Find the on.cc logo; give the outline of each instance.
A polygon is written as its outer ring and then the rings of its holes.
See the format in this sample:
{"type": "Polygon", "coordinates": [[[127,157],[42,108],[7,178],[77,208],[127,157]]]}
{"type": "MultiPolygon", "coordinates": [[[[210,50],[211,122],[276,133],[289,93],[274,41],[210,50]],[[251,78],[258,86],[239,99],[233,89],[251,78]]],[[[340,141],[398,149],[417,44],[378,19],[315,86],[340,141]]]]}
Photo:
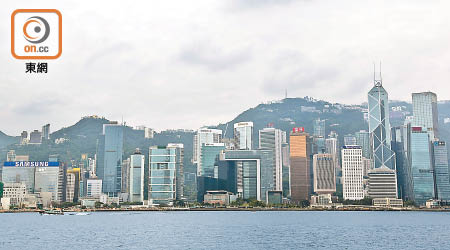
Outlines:
{"type": "Polygon", "coordinates": [[[44,42],[48,37],[50,33],[50,27],[48,23],[44,18],[38,16],[34,16],[29,18],[28,18],[23,27],[23,31],[25,39],[31,43],[37,44],[40,43],[44,42]]]}
{"type": "Polygon", "coordinates": [[[11,15],[11,53],[14,58],[19,59],[34,60],[55,59],[59,58],[62,52],[62,15],[57,9],[16,9],[11,15]]]}

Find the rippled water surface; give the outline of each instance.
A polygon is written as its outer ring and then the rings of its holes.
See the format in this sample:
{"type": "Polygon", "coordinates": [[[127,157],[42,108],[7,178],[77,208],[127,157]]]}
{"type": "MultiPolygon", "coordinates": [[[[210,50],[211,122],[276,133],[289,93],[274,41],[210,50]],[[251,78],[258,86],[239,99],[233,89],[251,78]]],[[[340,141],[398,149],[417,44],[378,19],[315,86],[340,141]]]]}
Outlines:
{"type": "Polygon", "coordinates": [[[99,212],[84,216],[80,215],[44,216],[34,213],[0,214],[0,249],[384,249],[450,249],[450,213],[426,212],[299,212],[278,211],[280,212],[99,212]]]}

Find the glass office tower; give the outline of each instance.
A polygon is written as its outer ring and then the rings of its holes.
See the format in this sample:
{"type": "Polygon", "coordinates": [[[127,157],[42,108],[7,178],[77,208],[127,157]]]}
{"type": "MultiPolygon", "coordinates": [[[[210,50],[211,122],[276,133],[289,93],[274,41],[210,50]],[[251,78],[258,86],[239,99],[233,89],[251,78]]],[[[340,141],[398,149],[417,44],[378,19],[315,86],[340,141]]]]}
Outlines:
{"type": "Polygon", "coordinates": [[[217,173],[216,162],[218,159],[219,155],[221,151],[225,150],[225,144],[223,143],[210,143],[206,144],[203,144],[201,148],[201,152],[200,161],[202,166],[200,174],[200,176],[211,177],[217,178],[217,173]]]}
{"type": "Polygon", "coordinates": [[[227,164],[220,166],[219,173],[219,179],[227,181],[226,187],[227,191],[233,192],[244,199],[254,199],[262,201],[266,200],[267,192],[275,189],[275,185],[273,176],[274,164],[271,150],[225,150],[220,162],[227,164]]]}
{"type": "Polygon", "coordinates": [[[395,154],[391,149],[391,139],[389,117],[388,92],[383,88],[381,80],[375,80],[375,86],[368,92],[369,126],[371,153],[375,169],[384,166],[395,170],[395,154]]]}
{"type": "Polygon", "coordinates": [[[314,128],[313,135],[313,136],[317,137],[321,137],[325,138],[325,120],[316,119],[315,121],[314,119],[313,130],[314,128]]]}
{"type": "Polygon", "coordinates": [[[368,131],[364,130],[360,130],[360,131],[355,133],[356,141],[356,145],[357,145],[361,146],[362,150],[362,156],[368,159],[370,158],[370,135],[368,131]]]}
{"type": "Polygon", "coordinates": [[[414,200],[413,196],[412,185],[412,179],[410,163],[410,152],[409,150],[410,146],[411,124],[407,123],[404,125],[392,128],[392,148],[396,155],[396,168],[397,176],[398,194],[400,199],[401,197],[404,201],[409,200],[414,200]]]}
{"type": "Polygon", "coordinates": [[[265,150],[272,150],[272,160],[275,164],[274,168],[273,177],[275,185],[275,190],[279,191],[283,191],[283,173],[282,144],[286,143],[286,133],[280,129],[272,128],[265,128],[259,131],[259,148],[265,150]]]}
{"type": "Polygon", "coordinates": [[[241,150],[249,150],[253,149],[253,122],[240,122],[234,124],[234,137],[237,145],[236,149],[241,150]]]}
{"type": "Polygon", "coordinates": [[[434,138],[438,138],[438,120],[437,101],[437,97],[435,93],[429,92],[424,92],[420,93],[412,93],[413,115],[413,122],[412,126],[425,128],[423,129],[428,132],[430,141],[434,141],[434,138]]]}
{"type": "Polygon", "coordinates": [[[166,147],[150,147],[149,152],[149,191],[148,197],[151,204],[158,204],[173,205],[177,199],[182,197],[182,180],[182,157],[183,155],[181,147],[169,146],[170,144],[166,147]]]}
{"type": "Polygon", "coordinates": [[[52,195],[52,201],[58,201],[58,181],[60,170],[59,166],[53,166],[51,167],[36,167],[35,174],[35,193],[50,192],[52,195]]]}
{"type": "Polygon", "coordinates": [[[2,177],[2,182],[5,183],[24,183],[26,186],[28,194],[29,193],[34,193],[35,179],[35,167],[25,167],[7,166],[3,166],[2,177]]]}
{"type": "Polygon", "coordinates": [[[145,156],[141,153],[139,149],[136,149],[135,153],[130,156],[129,185],[129,196],[130,202],[143,202],[144,198],[144,172],[145,156]]]}
{"type": "Polygon", "coordinates": [[[221,143],[222,141],[222,130],[216,129],[200,128],[194,136],[193,155],[193,160],[192,158],[193,164],[197,165],[197,176],[201,176],[203,171],[202,168],[203,168],[201,160],[201,149],[202,145],[206,144],[217,143],[221,143]]]}
{"type": "Polygon", "coordinates": [[[412,181],[413,199],[417,204],[422,205],[429,199],[434,199],[434,182],[433,175],[432,162],[430,148],[429,136],[427,131],[423,131],[421,127],[411,127],[410,144],[410,167],[411,169],[412,181]]]}
{"type": "Polygon", "coordinates": [[[121,177],[122,171],[121,171],[123,148],[123,126],[118,124],[103,124],[103,134],[99,140],[98,153],[97,175],[102,181],[102,191],[106,194],[111,197],[117,197],[121,190],[121,177]]]}
{"type": "Polygon", "coordinates": [[[434,141],[433,144],[434,164],[435,186],[435,190],[436,198],[441,200],[450,201],[450,191],[449,168],[447,154],[447,149],[445,141],[434,141]]]}

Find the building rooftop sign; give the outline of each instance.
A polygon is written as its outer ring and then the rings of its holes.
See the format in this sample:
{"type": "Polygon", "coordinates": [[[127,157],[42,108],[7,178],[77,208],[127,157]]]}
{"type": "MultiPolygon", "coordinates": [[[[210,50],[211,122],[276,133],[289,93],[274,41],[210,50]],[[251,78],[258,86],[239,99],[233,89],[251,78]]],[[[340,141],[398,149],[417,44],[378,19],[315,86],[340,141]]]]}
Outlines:
{"type": "Polygon", "coordinates": [[[4,167],[57,167],[60,165],[59,162],[38,161],[16,161],[14,162],[4,162],[4,167]]]}

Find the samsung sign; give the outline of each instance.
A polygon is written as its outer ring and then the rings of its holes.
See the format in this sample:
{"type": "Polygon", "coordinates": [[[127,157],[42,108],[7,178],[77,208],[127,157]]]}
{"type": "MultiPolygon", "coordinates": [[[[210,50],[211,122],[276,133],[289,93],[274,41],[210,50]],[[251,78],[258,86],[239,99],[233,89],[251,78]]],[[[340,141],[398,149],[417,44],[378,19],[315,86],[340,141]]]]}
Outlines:
{"type": "Polygon", "coordinates": [[[57,167],[59,166],[59,162],[38,161],[17,161],[15,162],[4,162],[4,167],[57,167]]]}

